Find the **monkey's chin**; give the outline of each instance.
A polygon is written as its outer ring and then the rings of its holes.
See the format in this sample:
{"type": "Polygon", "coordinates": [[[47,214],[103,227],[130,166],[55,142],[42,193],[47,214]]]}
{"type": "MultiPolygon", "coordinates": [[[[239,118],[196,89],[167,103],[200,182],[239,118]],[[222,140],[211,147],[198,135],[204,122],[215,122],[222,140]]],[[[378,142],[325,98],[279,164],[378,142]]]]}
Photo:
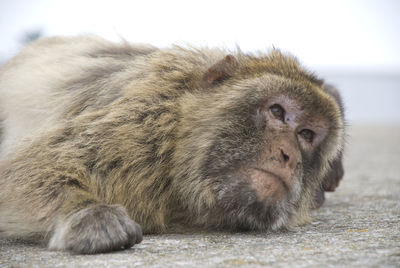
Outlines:
{"type": "Polygon", "coordinates": [[[267,172],[256,171],[251,176],[237,173],[233,176],[225,177],[224,184],[220,184],[213,189],[216,191],[218,209],[214,215],[208,215],[213,217],[213,221],[209,218],[210,222],[218,221],[217,225],[231,229],[261,231],[272,230],[276,230],[286,226],[291,218],[296,214],[296,204],[299,200],[301,185],[293,185],[290,189],[284,186],[282,181],[276,176],[267,172]]]}
{"type": "Polygon", "coordinates": [[[236,216],[232,221],[234,227],[241,230],[260,231],[275,231],[281,229],[285,229],[289,222],[289,218],[290,220],[296,212],[295,207],[291,203],[286,200],[281,201],[272,203],[266,200],[262,202],[258,201],[241,208],[235,214],[231,213],[236,216]]]}

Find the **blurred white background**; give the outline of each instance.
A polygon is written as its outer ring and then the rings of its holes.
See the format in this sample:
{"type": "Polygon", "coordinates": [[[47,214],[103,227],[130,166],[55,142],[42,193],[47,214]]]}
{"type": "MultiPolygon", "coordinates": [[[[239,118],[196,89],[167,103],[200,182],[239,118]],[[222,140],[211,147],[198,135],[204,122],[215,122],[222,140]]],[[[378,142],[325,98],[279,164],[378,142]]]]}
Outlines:
{"type": "Polygon", "coordinates": [[[385,124],[400,123],[400,0],[339,0],[331,1],[305,0],[255,1],[213,0],[191,1],[166,0],[129,1],[115,0],[111,1],[97,0],[0,0],[0,62],[4,62],[21,48],[24,39],[40,34],[45,36],[58,35],[73,35],[85,33],[93,33],[118,42],[122,37],[132,42],[149,43],[158,46],[165,47],[173,43],[215,46],[234,48],[238,45],[245,51],[265,50],[274,46],[297,56],[308,69],[314,70],[327,81],[339,87],[345,100],[349,124],[381,123],[385,124]]]}

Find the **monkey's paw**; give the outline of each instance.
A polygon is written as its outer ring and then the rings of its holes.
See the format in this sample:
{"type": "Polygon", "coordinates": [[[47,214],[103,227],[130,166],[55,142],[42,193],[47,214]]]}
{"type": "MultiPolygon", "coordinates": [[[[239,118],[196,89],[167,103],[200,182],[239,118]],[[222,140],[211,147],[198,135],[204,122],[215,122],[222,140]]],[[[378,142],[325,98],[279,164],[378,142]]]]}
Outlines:
{"type": "Polygon", "coordinates": [[[49,248],[56,250],[67,250],[75,253],[86,254],[91,254],[126,249],[142,241],[142,234],[141,227],[129,217],[124,207],[120,205],[98,205],[96,206],[80,210],[67,217],[66,220],[59,222],[54,229],[54,233],[49,242],[49,248]]]}

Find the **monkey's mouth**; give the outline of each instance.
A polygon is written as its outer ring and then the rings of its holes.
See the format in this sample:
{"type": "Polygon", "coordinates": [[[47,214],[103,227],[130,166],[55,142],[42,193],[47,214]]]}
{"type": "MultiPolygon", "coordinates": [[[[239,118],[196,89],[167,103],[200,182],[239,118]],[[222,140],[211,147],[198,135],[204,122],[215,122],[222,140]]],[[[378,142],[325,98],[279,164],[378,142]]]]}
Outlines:
{"type": "Polygon", "coordinates": [[[279,181],[281,182],[284,188],[288,191],[289,191],[289,186],[288,186],[286,181],[280,176],[272,172],[262,168],[254,167],[254,169],[262,172],[265,173],[270,176],[274,177],[279,181]]]}
{"type": "Polygon", "coordinates": [[[265,201],[272,201],[274,202],[283,200],[289,193],[290,189],[286,181],[280,176],[268,170],[261,168],[257,167],[253,167],[248,171],[249,173],[247,177],[249,185],[255,192],[257,196],[258,201],[264,202],[265,201]]]}

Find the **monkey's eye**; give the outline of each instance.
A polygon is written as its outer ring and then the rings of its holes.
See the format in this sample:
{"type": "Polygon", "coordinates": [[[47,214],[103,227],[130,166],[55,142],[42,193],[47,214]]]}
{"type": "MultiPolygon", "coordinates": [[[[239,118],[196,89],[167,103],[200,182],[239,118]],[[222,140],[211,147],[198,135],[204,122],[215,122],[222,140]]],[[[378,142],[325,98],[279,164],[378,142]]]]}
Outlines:
{"type": "Polygon", "coordinates": [[[270,109],[271,112],[276,118],[281,120],[284,121],[285,112],[283,108],[279,105],[277,104],[275,104],[271,106],[270,109]]]}
{"type": "Polygon", "coordinates": [[[304,138],[307,142],[312,143],[314,138],[315,134],[314,132],[308,129],[304,129],[300,131],[299,134],[300,135],[304,138]]]}

